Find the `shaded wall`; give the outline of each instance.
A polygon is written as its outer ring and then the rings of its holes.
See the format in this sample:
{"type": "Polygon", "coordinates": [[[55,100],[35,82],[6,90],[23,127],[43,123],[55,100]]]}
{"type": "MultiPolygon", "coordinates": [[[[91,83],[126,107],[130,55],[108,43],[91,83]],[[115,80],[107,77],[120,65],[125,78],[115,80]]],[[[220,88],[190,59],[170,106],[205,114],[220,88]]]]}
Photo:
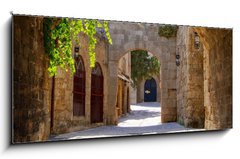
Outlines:
{"type": "Polygon", "coordinates": [[[35,17],[17,16],[13,15],[13,30],[14,28],[13,43],[14,48],[13,51],[13,95],[14,93],[13,100],[13,142],[20,142],[39,141],[46,140],[50,132],[50,91],[51,81],[48,72],[46,71],[48,67],[48,61],[47,57],[44,52],[43,37],[43,18],[39,17],[35,17]]]}
{"type": "Polygon", "coordinates": [[[193,29],[195,29],[199,34],[204,47],[204,91],[205,99],[204,97],[205,113],[205,129],[217,129],[232,128],[232,29],[224,29],[218,30],[211,28],[201,28],[197,27],[193,29]]]}
{"type": "Polygon", "coordinates": [[[230,128],[232,125],[232,33],[230,29],[220,29],[196,27],[181,26],[178,31],[176,52],[180,55],[180,65],[177,70],[177,84],[178,82],[177,91],[178,91],[177,98],[177,121],[187,127],[211,129],[215,129],[230,128]],[[200,48],[198,49],[194,48],[194,36],[196,31],[200,37],[200,48]]]}

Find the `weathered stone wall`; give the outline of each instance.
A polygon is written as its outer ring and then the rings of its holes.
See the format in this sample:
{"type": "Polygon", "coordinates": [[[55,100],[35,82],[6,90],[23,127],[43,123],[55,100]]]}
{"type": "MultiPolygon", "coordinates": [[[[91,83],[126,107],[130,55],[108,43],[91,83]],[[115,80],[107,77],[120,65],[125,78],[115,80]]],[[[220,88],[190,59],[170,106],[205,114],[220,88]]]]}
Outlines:
{"type": "MultiPolygon", "coordinates": [[[[158,29],[159,25],[157,24],[132,23],[126,22],[109,22],[109,30],[113,41],[113,45],[109,46],[108,62],[109,68],[109,72],[111,84],[109,87],[109,109],[114,109],[117,100],[116,97],[117,96],[115,91],[113,91],[117,89],[117,72],[118,62],[120,58],[130,51],[138,49],[145,50],[150,52],[160,60],[161,66],[161,72],[160,70],[161,78],[161,95],[162,115],[161,113],[162,122],[176,121],[176,73],[175,56],[176,38],[168,38],[158,36],[158,29]]],[[[116,123],[116,118],[113,114],[109,114],[109,123],[116,123]]]]}
{"type": "Polygon", "coordinates": [[[39,17],[31,17],[13,15],[13,27],[14,31],[13,38],[13,47],[14,45],[13,54],[13,99],[13,142],[17,143],[22,142],[40,141],[47,140],[50,133],[50,88],[51,84],[48,72],[46,71],[48,67],[48,60],[45,54],[43,42],[43,33],[42,28],[43,18],[39,17]]]}
{"type": "Polygon", "coordinates": [[[205,129],[217,129],[232,128],[232,29],[223,29],[203,28],[197,27],[199,28],[194,28],[201,38],[201,42],[203,43],[204,49],[204,92],[205,98],[204,96],[205,114],[205,129]]]}
{"type": "Polygon", "coordinates": [[[204,128],[204,121],[205,117],[204,114],[203,81],[203,48],[196,49],[194,46],[194,32],[191,27],[181,26],[178,31],[177,51],[180,56],[180,66],[178,66],[178,74],[177,72],[179,86],[178,84],[178,122],[182,124],[187,127],[200,128],[204,128]]]}
{"type": "Polygon", "coordinates": [[[137,88],[130,87],[130,104],[136,104],[137,102],[137,88]]]}
{"type": "Polygon", "coordinates": [[[216,29],[197,27],[180,26],[178,31],[177,40],[177,52],[180,56],[180,65],[177,70],[177,81],[178,85],[177,90],[177,110],[178,122],[187,127],[202,128],[210,129],[229,128],[232,126],[232,49],[232,39],[231,30],[227,29],[216,29]],[[200,49],[194,48],[194,32],[197,32],[201,39],[200,49]]]}
{"type": "MultiPolygon", "coordinates": [[[[56,134],[68,132],[85,129],[87,128],[96,126],[96,124],[91,124],[91,73],[92,69],[90,67],[89,57],[88,50],[88,38],[84,35],[79,35],[80,43],[80,48],[79,52],[83,60],[86,73],[86,77],[85,90],[86,91],[85,98],[85,116],[73,116],[73,76],[71,76],[71,73],[67,73],[59,68],[58,70],[58,74],[55,78],[54,113],[54,122],[52,134],[56,134]]],[[[104,122],[101,124],[106,124],[106,119],[105,117],[109,110],[107,109],[108,101],[108,87],[109,83],[108,82],[107,65],[105,65],[106,43],[102,40],[98,38],[98,41],[96,47],[96,61],[100,64],[104,78],[104,91],[103,116],[104,122]]]]}
{"type": "Polygon", "coordinates": [[[189,43],[187,51],[188,69],[187,67],[188,76],[187,93],[186,114],[184,125],[187,127],[200,128],[204,128],[205,113],[204,104],[204,95],[203,88],[204,90],[203,73],[203,49],[201,44],[199,49],[198,49],[194,47],[194,38],[195,34],[191,27],[190,26],[188,35],[189,34],[188,39],[189,37],[189,43]]]}
{"type": "Polygon", "coordinates": [[[185,97],[187,97],[187,81],[188,77],[187,66],[187,53],[186,55],[187,50],[188,38],[187,39],[188,33],[188,27],[184,26],[179,26],[177,34],[177,41],[176,54],[180,55],[180,64],[177,68],[177,119],[178,123],[184,125],[185,116],[185,106],[187,105],[187,101],[185,97]]]}
{"type": "Polygon", "coordinates": [[[117,113],[116,113],[118,117],[119,117],[126,114],[130,107],[130,101],[129,103],[130,96],[129,89],[130,85],[131,71],[131,56],[130,52],[126,54],[119,60],[118,67],[118,86],[117,93],[118,91],[117,98],[117,103],[116,108],[117,113]]]}

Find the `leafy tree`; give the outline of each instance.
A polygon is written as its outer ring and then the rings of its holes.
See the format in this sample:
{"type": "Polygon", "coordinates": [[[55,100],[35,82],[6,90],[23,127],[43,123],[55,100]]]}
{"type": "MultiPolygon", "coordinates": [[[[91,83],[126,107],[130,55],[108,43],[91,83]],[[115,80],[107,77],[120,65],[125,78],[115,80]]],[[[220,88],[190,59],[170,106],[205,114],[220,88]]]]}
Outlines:
{"type": "Polygon", "coordinates": [[[154,75],[159,74],[160,70],[160,64],[159,60],[155,57],[153,56],[149,56],[148,52],[143,50],[136,50],[131,52],[131,77],[133,81],[133,85],[135,88],[137,84],[142,80],[146,78],[150,78],[154,75]]]}
{"type": "Polygon", "coordinates": [[[70,69],[73,75],[75,72],[74,61],[72,53],[73,42],[80,46],[80,42],[78,36],[81,32],[87,35],[89,39],[88,51],[90,58],[90,67],[95,67],[95,60],[96,62],[95,53],[95,49],[97,41],[95,36],[97,32],[96,29],[99,28],[104,28],[105,33],[109,43],[112,44],[112,40],[109,33],[108,28],[108,21],[101,22],[97,20],[86,20],[88,19],[82,20],[78,19],[58,18],[45,18],[43,27],[44,29],[44,41],[45,51],[49,58],[50,62],[48,70],[51,76],[56,75],[57,71],[57,67],[59,66],[67,71],[70,69]]]}

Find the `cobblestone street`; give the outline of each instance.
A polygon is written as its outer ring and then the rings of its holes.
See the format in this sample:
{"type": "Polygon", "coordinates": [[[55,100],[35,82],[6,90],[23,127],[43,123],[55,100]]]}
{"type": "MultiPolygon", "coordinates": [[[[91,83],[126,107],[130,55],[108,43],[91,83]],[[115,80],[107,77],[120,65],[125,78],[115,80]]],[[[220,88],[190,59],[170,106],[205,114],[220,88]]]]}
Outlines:
{"type": "Polygon", "coordinates": [[[160,119],[160,114],[161,110],[160,103],[154,102],[151,102],[147,103],[140,103],[136,105],[131,105],[131,112],[125,116],[121,117],[117,126],[102,126],[81,131],[73,132],[50,137],[50,140],[54,141],[55,140],[63,140],[82,139],[91,138],[112,137],[120,136],[143,135],[152,134],[167,133],[180,132],[193,131],[200,130],[198,129],[192,129],[186,128],[182,126],[175,122],[167,123],[161,123],[160,119]]]}

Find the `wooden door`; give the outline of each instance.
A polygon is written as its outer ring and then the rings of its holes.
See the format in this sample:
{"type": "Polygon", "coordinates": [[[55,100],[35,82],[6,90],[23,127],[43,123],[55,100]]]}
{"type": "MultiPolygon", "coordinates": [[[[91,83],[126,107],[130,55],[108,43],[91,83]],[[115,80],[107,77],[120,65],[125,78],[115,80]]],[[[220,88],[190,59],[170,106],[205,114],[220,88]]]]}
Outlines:
{"type": "Polygon", "coordinates": [[[152,78],[150,79],[149,79],[145,81],[144,92],[144,101],[147,102],[156,102],[157,88],[156,81],[152,78]]]}
{"type": "Polygon", "coordinates": [[[76,116],[84,116],[85,114],[85,70],[83,61],[80,55],[79,57],[75,58],[75,67],[76,71],[74,75],[73,88],[73,115],[76,116]]]}
{"type": "Polygon", "coordinates": [[[91,123],[96,123],[103,122],[103,82],[104,80],[101,68],[99,64],[97,62],[95,66],[92,70],[91,77],[91,123]]]}

